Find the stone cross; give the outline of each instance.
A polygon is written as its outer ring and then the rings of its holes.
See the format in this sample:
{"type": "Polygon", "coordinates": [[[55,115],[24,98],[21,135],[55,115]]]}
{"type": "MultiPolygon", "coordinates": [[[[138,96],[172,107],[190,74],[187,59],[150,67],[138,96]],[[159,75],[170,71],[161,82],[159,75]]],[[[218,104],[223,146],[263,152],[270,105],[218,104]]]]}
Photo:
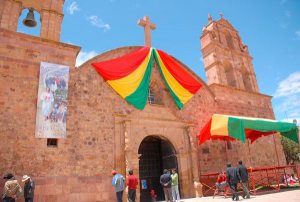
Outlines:
{"type": "Polygon", "coordinates": [[[139,25],[144,27],[145,37],[145,46],[147,46],[151,47],[151,30],[152,30],[156,29],[156,25],[150,22],[149,18],[148,16],[144,16],[144,18],[139,20],[138,22],[138,26],[139,25]]]}

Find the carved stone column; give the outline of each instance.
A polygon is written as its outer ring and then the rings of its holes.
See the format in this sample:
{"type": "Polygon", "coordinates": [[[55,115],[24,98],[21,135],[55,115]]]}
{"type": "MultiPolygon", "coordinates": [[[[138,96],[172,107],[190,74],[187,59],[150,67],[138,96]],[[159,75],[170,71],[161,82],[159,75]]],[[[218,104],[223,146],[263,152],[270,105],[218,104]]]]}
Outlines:
{"type": "Polygon", "coordinates": [[[191,126],[187,126],[185,129],[186,133],[185,135],[186,141],[188,145],[187,145],[189,149],[189,156],[191,164],[192,180],[192,188],[194,188],[190,190],[194,190],[193,196],[197,197],[201,197],[202,196],[201,191],[201,185],[199,175],[199,161],[197,153],[197,146],[195,142],[195,138],[192,138],[191,131],[193,131],[192,127],[191,126]]]}

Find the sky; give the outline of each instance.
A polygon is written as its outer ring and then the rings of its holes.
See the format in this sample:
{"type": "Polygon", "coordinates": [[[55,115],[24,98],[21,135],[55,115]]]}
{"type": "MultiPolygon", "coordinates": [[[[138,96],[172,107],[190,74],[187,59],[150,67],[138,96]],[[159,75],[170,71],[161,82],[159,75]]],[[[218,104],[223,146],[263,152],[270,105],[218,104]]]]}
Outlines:
{"type": "MultiPolygon", "coordinates": [[[[272,103],[277,120],[291,121],[295,118],[300,124],[300,0],[253,0],[249,1],[231,0],[139,0],[65,0],[64,7],[64,16],[61,34],[61,42],[77,45],[81,47],[81,51],[77,58],[76,65],[78,66],[90,58],[112,49],[125,46],[144,45],[144,29],[136,24],[138,20],[147,15],[157,28],[152,33],[152,46],[165,51],[178,59],[190,68],[205,81],[206,80],[201,51],[200,38],[203,26],[207,24],[208,13],[217,21],[220,17],[220,12],[232,24],[239,33],[244,44],[248,45],[250,54],[253,58],[253,63],[259,87],[261,93],[273,96],[272,103]]],[[[35,29],[29,29],[20,24],[17,31],[35,35],[39,35],[40,21],[35,29]]],[[[24,10],[20,18],[25,18],[28,11],[24,10]]],[[[35,12],[36,19],[39,19],[39,14],[35,12]]]]}

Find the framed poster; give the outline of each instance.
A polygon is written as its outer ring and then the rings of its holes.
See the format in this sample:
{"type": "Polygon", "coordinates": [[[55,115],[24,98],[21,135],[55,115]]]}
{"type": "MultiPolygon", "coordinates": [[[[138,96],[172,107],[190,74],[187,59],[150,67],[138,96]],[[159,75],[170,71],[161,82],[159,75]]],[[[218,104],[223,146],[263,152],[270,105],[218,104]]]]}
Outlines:
{"type": "Polygon", "coordinates": [[[143,179],[142,181],[141,179],[141,183],[142,189],[147,189],[148,188],[147,184],[147,180],[143,179]]]}
{"type": "Polygon", "coordinates": [[[40,67],[39,87],[38,91],[37,104],[36,123],[36,127],[35,134],[36,138],[66,138],[66,127],[67,109],[68,89],[69,71],[69,67],[64,65],[41,62],[40,67]]]}

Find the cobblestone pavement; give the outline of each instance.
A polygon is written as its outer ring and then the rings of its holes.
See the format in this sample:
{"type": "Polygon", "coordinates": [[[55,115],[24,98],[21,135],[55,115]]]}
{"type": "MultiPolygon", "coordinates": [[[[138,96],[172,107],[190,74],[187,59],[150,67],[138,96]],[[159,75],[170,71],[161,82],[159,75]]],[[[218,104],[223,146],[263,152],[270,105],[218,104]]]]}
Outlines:
{"type": "MultiPolygon", "coordinates": [[[[277,193],[266,194],[264,195],[251,196],[251,198],[249,199],[244,199],[241,197],[240,196],[240,201],[247,202],[300,202],[300,191],[299,189],[297,190],[293,190],[285,191],[277,193]]],[[[180,202],[205,202],[209,201],[212,202],[230,202],[232,201],[231,198],[225,198],[221,196],[217,196],[213,199],[212,197],[207,197],[188,199],[180,200],[180,202]]]]}

